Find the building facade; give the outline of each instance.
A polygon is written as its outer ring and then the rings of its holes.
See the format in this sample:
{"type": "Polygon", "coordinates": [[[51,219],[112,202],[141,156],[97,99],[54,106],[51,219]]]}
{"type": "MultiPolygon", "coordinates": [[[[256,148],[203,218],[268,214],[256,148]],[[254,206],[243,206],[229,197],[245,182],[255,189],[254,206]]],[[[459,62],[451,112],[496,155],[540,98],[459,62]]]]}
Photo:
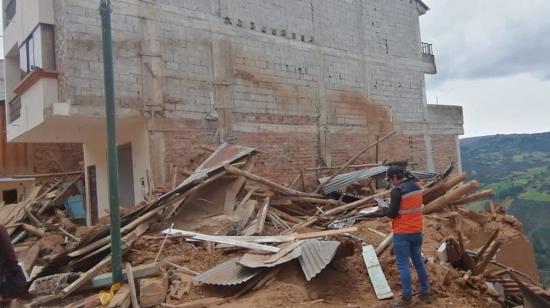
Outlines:
{"type": "MultiPolygon", "coordinates": [[[[200,149],[200,145],[224,142],[259,147],[268,158],[257,164],[257,171],[279,181],[290,180],[300,168],[339,165],[361,148],[394,129],[399,129],[398,134],[362,159],[368,163],[378,159],[411,159],[424,169],[439,170],[451,161],[459,161],[458,136],[463,133],[462,107],[426,104],[425,75],[437,73],[431,45],[421,42],[419,19],[429,8],[420,0],[112,0],[113,39],[122,206],[130,206],[143,199],[148,179],[157,185],[169,180],[171,165],[186,167],[200,149]]],[[[79,0],[4,0],[7,115],[7,139],[12,142],[54,142],[82,144],[87,183],[87,204],[89,214],[107,209],[107,185],[101,37],[99,1],[79,0]]]]}

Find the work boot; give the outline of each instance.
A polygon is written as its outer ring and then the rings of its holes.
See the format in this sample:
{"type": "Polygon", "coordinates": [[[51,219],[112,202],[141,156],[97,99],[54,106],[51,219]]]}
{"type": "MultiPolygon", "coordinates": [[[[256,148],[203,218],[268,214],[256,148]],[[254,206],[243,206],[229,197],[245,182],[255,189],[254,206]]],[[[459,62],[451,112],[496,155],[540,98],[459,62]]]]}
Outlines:
{"type": "Polygon", "coordinates": [[[401,297],[393,302],[390,307],[393,308],[411,307],[413,305],[413,301],[411,296],[407,296],[403,295],[401,297]]]}
{"type": "Polygon", "coordinates": [[[418,300],[424,303],[428,304],[432,302],[432,298],[430,294],[426,292],[421,292],[418,296],[418,300]]]}

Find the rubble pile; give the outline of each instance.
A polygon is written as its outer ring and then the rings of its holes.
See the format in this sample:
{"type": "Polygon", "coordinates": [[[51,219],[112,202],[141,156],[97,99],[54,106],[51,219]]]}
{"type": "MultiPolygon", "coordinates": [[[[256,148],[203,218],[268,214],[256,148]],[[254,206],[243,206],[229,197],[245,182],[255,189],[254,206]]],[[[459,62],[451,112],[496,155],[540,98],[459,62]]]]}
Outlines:
{"type": "MultiPolygon", "coordinates": [[[[359,154],[339,168],[319,175],[319,181],[309,181],[302,169],[291,183],[281,184],[254,173],[257,149],[224,144],[213,151],[201,164],[187,171],[188,176],[179,184],[124,214],[121,220],[124,257],[124,283],[114,285],[110,269],[110,231],[108,223],[89,228],[73,224],[61,208],[82,175],[37,188],[26,202],[13,206],[8,216],[1,216],[24,260],[24,268],[29,274],[29,297],[25,300],[30,306],[105,307],[204,307],[216,305],[223,307],[335,306],[350,307],[385,307],[388,299],[398,295],[399,275],[391,249],[390,219],[382,217],[379,205],[387,201],[390,192],[383,180],[388,165],[402,162],[375,164],[365,169],[349,168],[359,154]]],[[[530,268],[524,266],[524,260],[515,263],[505,259],[503,252],[527,241],[521,232],[521,224],[501,206],[491,203],[483,213],[465,209],[464,204],[492,196],[492,191],[477,192],[478,184],[463,173],[454,173],[451,165],[443,173],[410,172],[423,188],[425,222],[423,251],[435,299],[428,307],[493,307],[523,305],[530,301],[549,301],[550,292],[544,290],[530,268]]]]}

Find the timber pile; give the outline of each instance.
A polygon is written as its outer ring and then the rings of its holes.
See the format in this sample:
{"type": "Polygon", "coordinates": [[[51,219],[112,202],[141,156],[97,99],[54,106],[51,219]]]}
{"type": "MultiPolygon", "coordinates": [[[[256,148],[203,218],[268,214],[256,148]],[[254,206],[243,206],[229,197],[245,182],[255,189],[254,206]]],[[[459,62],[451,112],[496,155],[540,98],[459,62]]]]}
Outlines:
{"type": "MultiPolygon", "coordinates": [[[[29,250],[25,257],[35,255],[39,261],[24,265],[32,273],[29,303],[34,306],[91,307],[101,305],[109,307],[203,307],[215,305],[286,306],[346,306],[350,303],[365,303],[393,297],[398,284],[398,275],[390,248],[392,235],[389,229],[389,219],[381,217],[378,205],[389,197],[390,190],[380,184],[385,174],[384,165],[371,166],[380,170],[365,178],[355,173],[340,174],[350,167],[364,150],[334,171],[319,175],[325,179],[318,182],[308,181],[303,169],[292,182],[284,185],[254,173],[255,149],[225,144],[216,149],[205,147],[211,154],[200,164],[185,172],[187,176],[178,186],[175,176],[171,189],[163,189],[159,197],[149,193],[150,201],[137,206],[121,218],[125,266],[123,283],[113,285],[110,271],[110,228],[106,223],[74,234],[61,236],[65,241],[61,248],[45,254],[41,247],[29,250]],[[343,178],[346,184],[327,194],[326,189],[343,178]]],[[[468,244],[475,235],[472,225],[482,228],[501,228],[518,233],[522,226],[501,208],[492,205],[485,214],[464,209],[464,204],[490,197],[493,191],[477,192],[478,184],[462,173],[452,177],[450,168],[441,174],[419,174],[425,202],[426,226],[425,253],[438,305],[445,306],[454,300],[475,306],[494,302],[519,302],[519,293],[501,294],[498,283],[505,283],[510,292],[518,290],[508,281],[499,280],[504,274],[494,271],[499,265],[494,259],[502,245],[498,233],[477,250],[468,250],[468,244]]],[[[59,234],[59,223],[49,222],[47,226],[40,225],[39,221],[59,221],[58,202],[44,202],[42,194],[51,188],[41,188],[32,199],[21,206],[25,215],[9,221],[20,229],[29,232],[24,224],[49,234],[59,234]],[[29,213],[38,215],[35,221],[29,213]]],[[[504,265],[507,273],[520,273],[520,280],[530,275],[504,265]]],[[[64,190],[59,190],[52,199],[65,195],[64,190]]],[[[535,287],[539,282],[521,280],[535,287]]],[[[537,295],[544,296],[546,291],[539,288],[537,295]]]]}

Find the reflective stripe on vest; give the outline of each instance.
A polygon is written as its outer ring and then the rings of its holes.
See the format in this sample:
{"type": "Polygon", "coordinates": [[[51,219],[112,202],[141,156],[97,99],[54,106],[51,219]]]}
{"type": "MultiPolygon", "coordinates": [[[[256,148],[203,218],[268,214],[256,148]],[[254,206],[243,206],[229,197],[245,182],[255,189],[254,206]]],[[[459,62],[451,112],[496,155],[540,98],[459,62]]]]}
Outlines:
{"type": "Polygon", "coordinates": [[[423,209],[422,190],[418,190],[402,195],[401,200],[399,214],[392,222],[393,228],[394,233],[399,234],[417,233],[422,231],[423,217],[422,211],[423,209]]]}

